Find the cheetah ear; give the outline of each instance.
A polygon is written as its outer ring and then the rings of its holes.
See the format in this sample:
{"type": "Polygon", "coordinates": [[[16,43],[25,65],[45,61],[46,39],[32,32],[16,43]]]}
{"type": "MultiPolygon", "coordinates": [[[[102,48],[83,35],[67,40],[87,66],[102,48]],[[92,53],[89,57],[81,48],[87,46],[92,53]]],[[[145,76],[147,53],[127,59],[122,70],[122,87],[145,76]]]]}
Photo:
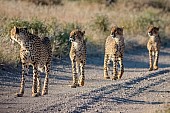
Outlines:
{"type": "Polygon", "coordinates": [[[152,25],[148,25],[147,29],[154,27],[154,25],[150,24],[152,25]]]}
{"type": "Polygon", "coordinates": [[[83,36],[85,33],[85,31],[83,31],[82,34],[83,36]]]}
{"type": "Polygon", "coordinates": [[[153,25],[148,25],[147,29],[148,29],[153,25]]]}
{"type": "Polygon", "coordinates": [[[119,27],[117,25],[113,25],[111,28],[111,29],[119,27]]]}
{"type": "Polygon", "coordinates": [[[124,26],[122,26],[121,30],[122,29],[123,32],[124,26]]]}
{"type": "Polygon", "coordinates": [[[78,35],[76,34],[79,33],[79,29],[77,29],[74,31],[74,35],[78,35]]]}
{"type": "Polygon", "coordinates": [[[159,26],[156,27],[159,32],[159,26]]]}
{"type": "Polygon", "coordinates": [[[31,33],[34,34],[34,31],[31,27],[31,33]]]}
{"type": "Polygon", "coordinates": [[[18,29],[15,25],[14,28],[13,27],[15,34],[18,34],[19,32],[19,27],[18,29]]]}
{"type": "Polygon", "coordinates": [[[27,31],[28,30],[26,27],[23,29],[27,31]]]}

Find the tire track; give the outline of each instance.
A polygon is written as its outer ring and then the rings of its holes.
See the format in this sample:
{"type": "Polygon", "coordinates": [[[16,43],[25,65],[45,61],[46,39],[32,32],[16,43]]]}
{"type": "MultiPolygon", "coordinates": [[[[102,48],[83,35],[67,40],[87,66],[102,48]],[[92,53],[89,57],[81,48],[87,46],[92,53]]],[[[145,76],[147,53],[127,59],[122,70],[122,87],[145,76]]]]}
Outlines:
{"type": "Polygon", "coordinates": [[[139,100],[130,99],[133,97],[138,96],[143,93],[144,93],[151,88],[159,86],[159,85],[169,81],[170,80],[170,76],[168,76],[168,74],[170,71],[170,69],[167,69],[169,68],[154,72],[146,72],[141,74],[144,76],[133,78],[135,79],[128,80],[122,83],[115,83],[101,87],[86,93],[80,94],[75,95],[74,97],[70,96],[67,97],[69,98],[65,98],[65,100],[61,102],[61,101],[51,106],[49,106],[45,109],[40,110],[40,112],[48,112],[46,111],[53,112],[68,112],[73,113],[88,112],[92,110],[94,113],[94,108],[100,104],[104,105],[105,104],[110,104],[110,103],[114,105],[121,104],[163,104],[163,102],[157,102],[159,101],[154,102],[139,100]],[[143,83],[144,81],[144,85],[143,83]]]}

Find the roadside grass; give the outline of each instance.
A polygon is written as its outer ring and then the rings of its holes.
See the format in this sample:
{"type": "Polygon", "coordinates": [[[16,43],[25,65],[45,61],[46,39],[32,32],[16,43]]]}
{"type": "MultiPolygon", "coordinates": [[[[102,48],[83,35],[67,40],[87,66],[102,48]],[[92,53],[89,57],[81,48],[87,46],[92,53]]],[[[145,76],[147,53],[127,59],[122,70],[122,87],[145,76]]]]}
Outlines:
{"type": "MultiPolygon", "coordinates": [[[[106,37],[110,34],[110,29],[112,25],[124,26],[124,32],[126,47],[126,51],[130,51],[136,48],[141,48],[145,47],[148,39],[147,33],[146,33],[148,25],[153,24],[160,27],[160,34],[162,41],[162,46],[165,47],[169,45],[170,39],[170,12],[169,10],[170,6],[170,2],[167,0],[150,0],[141,0],[143,1],[129,0],[126,1],[122,0],[115,0],[110,6],[106,6],[103,0],[99,4],[98,0],[93,1],[91,0],[63,0],[61,5],[49,5],[51,4],[44,5],[32,3],[31,0],[16,0],[11,0],[7,1],[0,1],[0,57],[0,63],[14,63],[19,61],[19,47],[17,44],[11,45],[10,40],[10,35],[9,30],[15,25],[19,27],[26,27],[33,33],[42,37],[47,35],[51,40],[53,48],[53,53],[54,57],[64,57],[69,55],[70,42],[68,40],[69,34],[72,30],[78,28],[85,31],[85,37],[87,41],[87,54],[97,56],[104,54],[104,49],[105,41],[106,37]]],[[[47,2],[51,2],[47,0],[47,2]]]]}

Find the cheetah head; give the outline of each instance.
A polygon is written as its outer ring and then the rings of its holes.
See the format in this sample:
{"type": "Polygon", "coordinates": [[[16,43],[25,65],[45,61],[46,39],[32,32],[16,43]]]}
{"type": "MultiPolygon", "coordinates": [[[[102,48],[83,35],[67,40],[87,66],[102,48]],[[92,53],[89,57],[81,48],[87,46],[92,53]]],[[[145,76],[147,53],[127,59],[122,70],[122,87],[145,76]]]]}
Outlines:
{"type": "Polygon", "coordinates": [[[27,33],[27,28],[19,28],[15,26],[13,26],[15,27],[11,29],[11,35],[10,33],[11,37],[10,38],[14,41],[18,42],[19,43],[23,40],[24,36],[23,36],[26,31],[27,33]]]}
{"type": "Polygon", "coordinates": [[[112,38],[118,37],[116,36],[122,36],[123,34],[123,28],[125,27],[121,27],[113,26],[111,29],[111,34],[109,34],[113,37],[112,38]]]}
{"type": "Polygon", "coordinates": [[[69,39],[72,43],[73,42],[84,40],[84,37],[83,37],[85,33],[85,31],[81,31],[77,29],[72,31],[71,31],[69,39]]]}
{"type": "Polygon", "coordinates": [[[155,27],[152,25],[151,24],[148,28],[148,31],[147,32],[149,36],[158,36],[159,28],[160,27],[155,27]]]}

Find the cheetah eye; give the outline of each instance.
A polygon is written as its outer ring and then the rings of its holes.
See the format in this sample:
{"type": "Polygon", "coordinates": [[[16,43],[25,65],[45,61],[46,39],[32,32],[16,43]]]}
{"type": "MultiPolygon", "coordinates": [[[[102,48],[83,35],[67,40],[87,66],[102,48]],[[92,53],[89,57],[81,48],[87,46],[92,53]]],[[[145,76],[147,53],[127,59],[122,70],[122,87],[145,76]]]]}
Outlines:
{"type": "Polygon", "coordinates": [[[157,33],[157,30],[155,28],[154,32],[157,33]]]}
{"type": "Polygon", "coordinates": [[[153,29],[149,31],[151,32],[155,31],[153,30],[153,29]]]}
{"type": "Polygon", "coordinates": [[[122,31],[122,29],[118,28],[117,31],[122,31]]]}

